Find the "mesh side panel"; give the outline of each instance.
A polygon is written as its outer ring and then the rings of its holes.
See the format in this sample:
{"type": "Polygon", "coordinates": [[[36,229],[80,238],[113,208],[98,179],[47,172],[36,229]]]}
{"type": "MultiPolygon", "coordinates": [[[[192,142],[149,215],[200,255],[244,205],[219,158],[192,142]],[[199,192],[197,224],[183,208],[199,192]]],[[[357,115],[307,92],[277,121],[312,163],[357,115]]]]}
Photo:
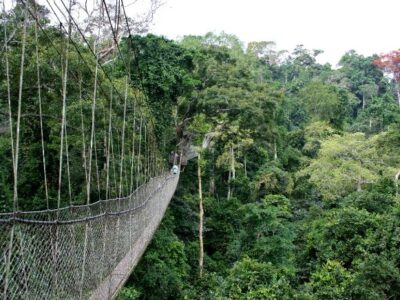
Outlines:
{"type": "MultiPolygon", "coordinates": [[[[124,198],[99,202],[88,206],[70,207],[58,211],[30,212],[18,214],[16,222],[0,222],[0,299],[108,299],[114,297],[129,275],[145,250],[161,220],[177,185],[179,177],[165,175],[152,179],[133,194],[124,198]]],[[[11,214],[1,214],[0,221],[10,218],[11,214]]]]}

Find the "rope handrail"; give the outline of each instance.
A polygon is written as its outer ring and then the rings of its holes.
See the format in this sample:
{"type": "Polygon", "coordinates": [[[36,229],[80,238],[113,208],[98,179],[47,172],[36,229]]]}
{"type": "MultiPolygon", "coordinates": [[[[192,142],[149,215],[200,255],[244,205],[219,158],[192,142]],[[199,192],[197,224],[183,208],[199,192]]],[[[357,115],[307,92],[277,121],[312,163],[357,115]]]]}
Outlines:
{"type": "Polygon", "coordinates": [[[162,219],[179,181],[179,176],[165,172],[155,136],[154,118],[150,115],[144,94],[132,85],[130,76],[132,41],[125,57],[120,54],[111,69],[100,64],[100,28],[109,26],[119,51],[117,40],[122,9],[131,35],[123,1],[118,0],[115,21],[110,17],[113,12],[104,0],[100,3],[98,15],[91,16],[87,21],[97,25],[98,32],[93,41],[87,38],[74,17],[75,0],[61,0],[62,6],[55,0],[46,0],[52,20],[59,21],[59,28],[46,22],[39,3],[22,0],[9,9],[17,12],[8,16],[3,0],[2,29],[4,36],[4,54],[1,58],[5,65],[10,145],[1,149],[6,157],[11,152],[11,161],[3,160],[4,168],[10,171],[9,186],[13,193],[1,204],[0,221],[0,299],[113,299],[145,250],[162,219]],[[18,43],[8,44],[9,26],[15,28],[18,43]],[[24,116],[29,113],[38,118],[27,121],[24,116]],[[120,75],[117,67],[120,63],[125,66],[120,75]],[[43,207],[43,210],[27,210],[28,207],[43,207]],[[49,115],[56,116],[50,121],[44,117],[49,115]],[[40,151],[40,163],[36,155],[36,150],[40,151]],[[103,18],[107,12],[108,25],[103,18]],[[25,183],[32,176],[30,185],[25,183]],[[27,162],[38,162],[36,166],[27,162]],[[11,83],[15,78],[15,88],[11,83]]]}
{"type": "MultiPolygon", "coordinates": [[[[87,204],[74,205],[74,204],[59,208],[38,210],[26,211],[7,212],[4,212],[0,213],[0,218],[4,216],[8,216],[16,214],[19,215],[29,214],[44,213],[50,213],[69,209],[74,208],[88,207],[96,205],[100,203],[106,203],[112,201],[122,200],[130,198],[133,194],[137,193],[138,190],[143,188],[146,184],[147,183],[144,183],[138,187],[133,193],[127,196],[123,197],[118,197],[107,199],[103,199],[87,204]]],[[[151,179],[154,180],[154,178],[151,179]]],[[[160,177],[162,176],[157,176],[160,177]]]]}
{"type": "Polygon", "coordinates": [[[97,202],[103,205],[104,213],[95,213],[96,208],[92,209],[88,206],[80,206],[80,210],[88,214],[92,214],[80,219],[54,220],[43,220],[25,219],[17,217],[8,223],[0,223],[2,230],[0,234],[0,250],[4,255],[0,255],[0,298],[5,299],[110,299],[115,297],[143,253],[162,219],[176,188],[180,176],[166,173],[161,176],[153,178],[146,184],[141,187],[131,200],[125,201],[126,205],[117,205],[119,201],[97,202]],[[15,238],[12,245],[7,241],[10,234],[15,238]],[[137,205],[133,206],[132,201],[137,205]]]}
{"type": "MultiPolygon", "coordinates": [[[[82,209],[89,208],[109,202],[122,201],[130,199],[140,191],[138,190],[145,186],[145,184],[141,185],[138,189],[128,196],[119,198],[100,200],[90,204],[78,205],[72,205],[59,209],[52,209],[36,211],[19,211],[7,213],[0,213],[0,224],[5,224],[20,223],[29,224],[52,225],[69,225],[77,223],[83,223],[87,221],[95,220],[103,217],[110,216],[118,216],[126,214],[132,212],[141,208],[146,205],[149,200],[163,187],[171,180],[176,176],[171,175],[166,177],[164,182],[150,193],[141,204],[128,209],[112,212],[107,211],[103,213],[98,214],[87,217],[75,219],[61,220],[58,219],[50,221],[42,220],[26,219],[18,217],[19,215],[36,214],[44,214],[45,217],[49,217],[49,213],[53,213],[55,214],[61,211],[71,209],[82,209]]],[[[59,214],[56,215],[59,217],[59,214]]],[[[160,178],[163,176],[159,176],[160,178]]]]}

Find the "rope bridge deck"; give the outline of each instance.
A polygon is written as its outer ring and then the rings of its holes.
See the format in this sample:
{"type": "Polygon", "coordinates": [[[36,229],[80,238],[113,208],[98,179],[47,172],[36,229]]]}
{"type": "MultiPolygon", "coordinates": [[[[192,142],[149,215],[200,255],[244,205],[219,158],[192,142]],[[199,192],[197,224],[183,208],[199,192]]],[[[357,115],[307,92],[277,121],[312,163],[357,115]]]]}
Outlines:
{"type": "Polygon", "coordinates": [[[0,30],[2,47],[0,55],[0,155],[1,159],[0,198],[0,212],[0,299],[105,299],[114,298],[144,252],[163,216],[176,187],[180,176],[164,173],[165,160],[160,147],[165,138],[157,129],[156,120],[140,77],[131,72],[138,66],[130,26],[133,21],[126,13],[123,0],[111,1],[101,0],[87,6],[76,0],[57,0],[35,1],[22,0],[1,2],[0,30]],[[45,211],[26,211],[38,207],[47,207],[45,211]],[[119,198],[91,203],[96,199],[109,199],[118,196],[119,198]],[[73,203],[87,203],[78,206],[73,203]]]}
{"type": "Polygon", "coordinates": [[[115,298],[118,291],[127,279],[146,248],[159,224],[174,193],[179,179],[178,175],[165,174],[151,179],[128,197],[99,201],[90,205],[72,206],[57,210],[0,214],[0,295],[2,299],[106,299],[115,298]]]}

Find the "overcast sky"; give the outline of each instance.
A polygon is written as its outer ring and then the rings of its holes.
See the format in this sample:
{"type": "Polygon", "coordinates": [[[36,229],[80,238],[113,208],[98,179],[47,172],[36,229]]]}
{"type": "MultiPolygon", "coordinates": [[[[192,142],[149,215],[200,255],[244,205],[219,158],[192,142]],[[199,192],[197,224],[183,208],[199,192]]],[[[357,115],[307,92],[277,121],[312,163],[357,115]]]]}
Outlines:
{"type": "Polygon", "coordinates": [[[152,32],[174,39],[190,34],[201,35],[211,31],[218,32],[224,31],[228,33],[237,35],[245,43],[252,41],[276,41],[278,49],[292,50],[297,44],[304,44],[306,48],[324,50],[325,54],[321,55],[320,61],[336,65],[342,54],[351,49],[355,49],[359,53],[366,55],[377,54],[400,48],[400,28],[399,24],[400,0],[234,0],[165,0],[164,6],[159,9],[155,16],[152,32]]]}

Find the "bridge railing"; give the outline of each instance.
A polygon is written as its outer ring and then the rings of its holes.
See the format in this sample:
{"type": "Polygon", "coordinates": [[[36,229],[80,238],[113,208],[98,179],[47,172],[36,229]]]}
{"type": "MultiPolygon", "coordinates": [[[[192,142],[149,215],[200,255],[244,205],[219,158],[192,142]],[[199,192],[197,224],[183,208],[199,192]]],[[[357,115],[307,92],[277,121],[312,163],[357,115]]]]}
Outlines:
{"type": "Polygon", "coordinates": [[[127,197],[116,199],[99,201],[90,205],[72,206],[56,210],[8,213],[0,214],[0,298],[5,299],[112,299],[129,275],[140,258],[162,218],[179,181],[179,175],[166,174],[154,178],[127,197]]]}

